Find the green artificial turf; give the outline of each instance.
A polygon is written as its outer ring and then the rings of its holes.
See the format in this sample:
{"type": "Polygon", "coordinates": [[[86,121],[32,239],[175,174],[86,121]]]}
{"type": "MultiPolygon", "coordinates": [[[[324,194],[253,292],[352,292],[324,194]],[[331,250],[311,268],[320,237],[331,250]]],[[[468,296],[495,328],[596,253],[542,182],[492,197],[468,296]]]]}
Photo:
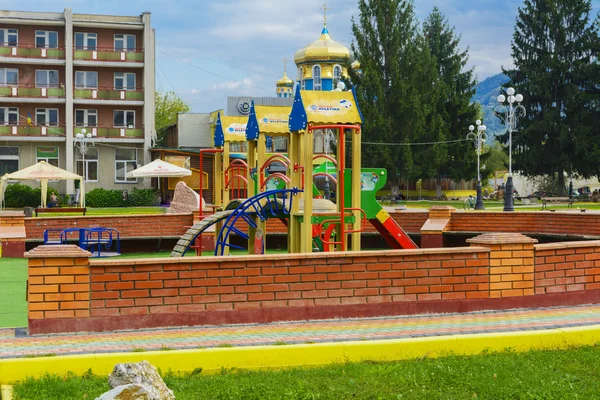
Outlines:
{"type": "MultiPolygon", "coordinates": [[[[184,375],[168,373],[164,376],[167,386],[172,389],[178,400],[229,399],[267,400],[272,399],[388,399],[392,400],[479,399],[502,400],[598,399],[600,391],[600,347],[584,347],[560,351],[534,351],[523,353],[508,352],[465,357],[452,356],[438,359],[426,359],[386,363],[358,363],[340,364],[316,368],[301,368],[271,371],[233,371],[224,369],[218,375],[204,375],[199,368],[193,373],[184,375]]],[[[106,376],[99,377],[89,373],[82,376],[47,376],[39,380],[29,379],[14,385],[15,399],[93,399],[109,389],[106,376]]],[[[199,366],[203,363],[199,355],[199,366]]]]}
{"type": "Polygon", "coordinates": [[[27,307],[26,296],[27,264],[26,259],[18,258],[0,258],[0,328],[24,327],[27,326],[27,307]]]}

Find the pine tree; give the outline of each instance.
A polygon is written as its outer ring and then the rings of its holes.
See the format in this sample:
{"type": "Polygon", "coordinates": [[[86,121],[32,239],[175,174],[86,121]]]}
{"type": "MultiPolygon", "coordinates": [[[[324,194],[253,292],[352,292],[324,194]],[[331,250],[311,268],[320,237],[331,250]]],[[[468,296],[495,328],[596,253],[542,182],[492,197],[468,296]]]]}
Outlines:
{"type": "MultiPolygon", "coordinates": [[[[436,108],[436,112],[444,123],[444,136],[447,141],[464,139],[468,132],[467,127],[475,122],[480,112],[478,105],[470,100],[475,94],[476,81],[473,76],[474,69],[465,69],[468,61],[468,48],[462,52],[459,47],[461,37],[455,33],[442,13],[435,7],[423,24],[423,34],[430,51],[435,60],[440,81],[440,89],[443,94],[436,108]]],[[[440,145],[438,151],[441,155],[442,161],[436,174],[438,179],[443,171],[454,180],[471,179],[476,175],[476,156],[471,142],[459,142],[440,145]]]]}
{"type": "Polygon", "coordinates": [[[361,67],[361,73],[351,73],[351,78],[357,89],[357,96],[364,116],[363,127],[363,141],[381,143],[383,145],[365,145],[363,152],[363,164],[367,166],[387,168],[393,185],[393,179],[415,177],[430,173],[427,169],[437,161],[432,158],[427,165],[414,158],[411,146],[392,146],[384,144],[406,144],[428,138],[439,139],[441,134],[440,122],[432,115],[432,107],[428,104],[437,100],[436,75],[433,60],[419,32],[413,9],[412,0],[359,0],[359,21],[352,20],[355,40],[352,44],[352,50],[361,67]]]}
{"type": "Polygon", "coordinates": [[[598,25],[599,17],[590,21],[591,0],[524,0],[523,6],[519,8],[512,45],[512,52],[515,68],[505,71],[511,80],[504,87],[513,86],[524,98],[523,104],[527,111],[527,116],[519,120],[518,133],[513,134],[514,168],[529,176],[549,174],[558,176],[561,193],[565,191],[565,172],[587,177],[599,174],[598,161],[600,154],[600,136],[598,130],[598,110],[600,106],[600,72],[594,60],[600,49],[600,43],[598,25]]]}

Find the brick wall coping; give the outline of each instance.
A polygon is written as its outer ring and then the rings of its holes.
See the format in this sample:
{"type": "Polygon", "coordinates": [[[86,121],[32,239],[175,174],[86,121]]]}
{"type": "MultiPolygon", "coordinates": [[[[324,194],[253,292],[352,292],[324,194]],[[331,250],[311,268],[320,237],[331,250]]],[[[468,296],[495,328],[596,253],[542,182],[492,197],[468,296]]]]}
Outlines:
{"type": "Polygon", "coordinates": [[[3,211],[1,212],[0,213],[0,217],[13,217],[24,216],[24,212],[22,211],[3,211]]]}
{"type": "Polygon", "coordinates": [[[569,248],[597,247],[600,247],[600,240],[590,240],[588,241],[581,241],[563,242],[553,243],[535,244],[534,249],[539,251],[544,250],[562,249],[569,248]]]}
{"type": "Polygon", "coordinates": [[[345,252],[321,253],[298,253],[292,254],[284,253],[280,255],[272,255],[222,256],[170,258],[153,258],[101,260],[90,260],[90,266],[128,266],[139,265],[162,264],[194,263],[203,262],[240,262],[253,261],[257,262],[268,261],[279,261],[303,259],[313,259],[317,260],[330,259],[338,263],[341,259],[350,258],[355,259],[361,257],[391,257],[396,256],[401,257],[419,255],[444,254],[479,253],[487,253],[491,250],[486,247],[457,247],[453,248],[440,248],[426,249],[404,250],[362,251],[355,252],[351,251],[345,252]]]}
{"type": "Polygon", "coordinates": [[[519,233],[486,233],[473,238],[465,240],[469,243],[480,244],[505,244],[536,243],[539,241],[519,233]]]}
{"type": "MultiPolygon", "coordinates": [[[[148,217],[167,216],[171,216],[175,217],[185,215],[192,215],[191,211],[190,213],[175,213],[153,214],[135,214],[113,215],[80,215],[72,216],[74,215],[66,216],[60,216],[59,219],[71,219],[94,218],[129,218],[148,217]]],[[[31,217],[25,218],[25,220],[29,220],[38,221],[46,219],[56,219],[56,216],[48,215],[49,216],[31,217]]]]}
{"type": "Polygon", "coordinates": [[[433,206],[429,208],[431,209],[429,210],[447,210],[456,211],[456,208],[451,206],[433,206]]]}
{"type": "MultiPolygon", "coordinates": [[[[598,217],[598,212],[589,211],[585,213],[581,213],[581,212],[577,210],[573,211],[554,211],[554,212],[538,210],[525,211],[521,211],[510,215],[519,215],[536,214],[549,216],[560,215],[568,215],[582,217],[591,216],[598,217]]],[[[475,212],[459,209],[455,211],[463,216],[467,214],[478,216],[482,214],[494,216],[507,216],[507,213],[503,211],[487,211],[489,210],[475,212]]],[[[541,207],[541,203],[539,206],[541,207]]]]}
{"type": "Polygon", "coordinates": [[[36,247],[30,251],[24,253],[24,258],[85,258],[89,257],[93,254],[83,249],[76,245],[42,245],[36,247]]]}

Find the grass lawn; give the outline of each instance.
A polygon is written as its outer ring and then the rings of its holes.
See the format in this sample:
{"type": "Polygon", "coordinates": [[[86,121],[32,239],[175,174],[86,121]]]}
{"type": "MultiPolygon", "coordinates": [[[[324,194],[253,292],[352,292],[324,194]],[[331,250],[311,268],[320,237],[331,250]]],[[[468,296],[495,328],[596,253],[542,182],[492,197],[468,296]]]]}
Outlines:
{"type": "MultiPolygon", "coordinates": [[[[155,206],[157,207],[124,207],[102,208],[87,208],[86,216],[109,215],[121,215],[144,214],[162,214],[166,213],[167,208],[161,207],[155,206]]],[[[60,213],[56,212],[58,213],[39,214],[38,218],[62,216],[77,216],[83,214],[71,213],[60,213]]]]}
{"type": "MultiPolygon", "coordinates": [[[[427,209],[431,208],[433,206],[451,206],[461,210],[463,209],[463,201],[412,201],[398,201],[396,205],[391,205],[393,207],[403,205],[408,208],[427,209]]],[[[515,201],[515,211],[540,211],[542,206],[541,202],[526,205],[522,205],[519,201],[515,201]]],[[[574,210],[580,209],[595,210],[600,210],[600,203],[584,202],[574,202],[572,208],[574,210]]],[[[504,206],[503,201],[484,201],[484,205],[488,211],[502,211],[504,206]]],[[[567,204],[555,204],[549,205],[549,209],[564,210],[571,210],[567,204]]],[[[389,202],[386,202],[381,205],[390,206],[389,202]]]]}
{"type": "MultiPolygon", "coordinates": [[[[494,400],[573,399],[594,399],[599,397],[600,389],[600,347],[584,347],[561,351],[534,351],[523,353],[508,352],[465,357],[450,356],[445,358],[416,360],[388,363],[349,363],[316,368],[293,369],[270,371],[234,371],[224,370],[218,375],[204,375],[200,372],[195,374],[177,375],[168,372],[164,378],[167,386],[173,390],[177,400],[194,399],[392,399],[396,400],[423,399],[490,399],[494,400]]],[[[17,383],[14,388],[16,399],[92,399],[109,389],[107,378],[87,374],[83,377],[71,375],[67,377],[49,376],[39,380],[30,379],[17,383]]]]}
{"type": "Polygon", "coordinates": [[[26,293],[27,267],[27,263],[26,259],[18,258],[0,258],[0,328],[19,327],[23,327],[27,326],[27,303],[25,299],[26,293]]]}

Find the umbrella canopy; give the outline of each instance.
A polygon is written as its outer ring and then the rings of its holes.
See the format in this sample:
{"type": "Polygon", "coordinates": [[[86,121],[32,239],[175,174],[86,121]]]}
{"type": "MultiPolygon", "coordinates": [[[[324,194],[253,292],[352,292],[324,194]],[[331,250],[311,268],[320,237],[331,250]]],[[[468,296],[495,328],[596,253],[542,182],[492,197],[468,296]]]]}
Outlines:
{"type": "MultiPolygon", "coordinates": [[[[85,204],[84,199],[83,177],[76,174],[51,165],[44,161],[41,161],[36,164],[10,174],[7,174],[2,177],[3,185],[4,187],[7,180],[39,180],[41,184],[41,203],[42,207],[46,207],[46,201],[48,180],[81,180],[81,190],[82,194],[81,199],[81,205],[85,204]]],[[[4,197],[3,190],[1,194],[3,199],[4,197]]]]}
{"type": "Polygon", "coordinates": [[[180,167],[159,159],[152,162],[126,174],[126,178],[141,178],[164,177],[180,177],[189,176],[193,173],[190,170],[180,167]]]}

